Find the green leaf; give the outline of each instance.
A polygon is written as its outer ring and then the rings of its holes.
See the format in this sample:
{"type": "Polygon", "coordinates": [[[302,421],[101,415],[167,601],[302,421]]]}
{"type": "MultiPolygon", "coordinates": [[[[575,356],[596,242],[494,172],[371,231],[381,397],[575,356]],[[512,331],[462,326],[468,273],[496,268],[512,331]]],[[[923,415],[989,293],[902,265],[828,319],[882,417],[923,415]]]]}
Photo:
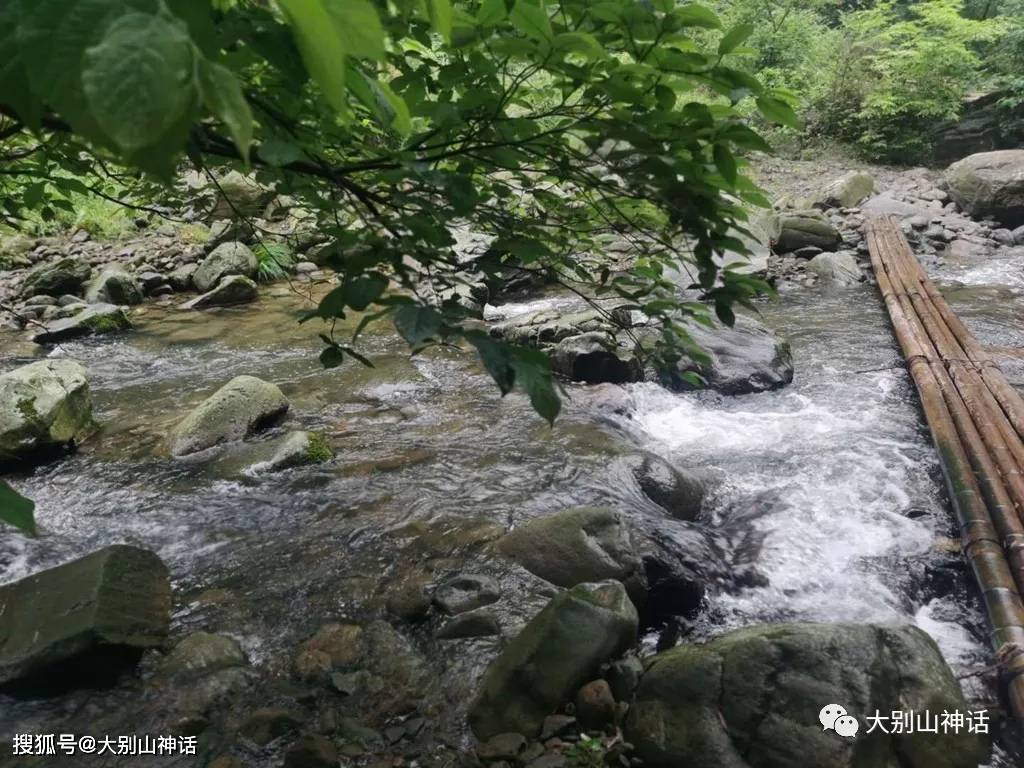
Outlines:
{"type": "Polygon", "coordinates": [[[352,66],[349,79],[351,89],[356,98],[368,108],[382,127],[393,130],[402,137],[408,136],[411,131],[411,117],[407,106],[402,98],[395,93],[388,84],[370,77],[357,67],[352,66]]]}
{"type": "Polygon", "coordinates": [[[726,146],[719,144],[715,144],[713,150],[714,161],[717,168],[724,178],[731,183],[735,183],[737,176],[737,166],[736,159],[726,146]]]}
{"type": "Polygon", "coordinates": [[[509,15],[505,4],[505,0],[483,0],[476,17],[477,23],[481,26],[488,27],[496,25],[505,19],[509,15]]]}
{"type": "Polygon", "coordinates": [[[261,160],[273,166],[280,167],[303,159],[303,150],[295,144],[286,140],[272,138],[263,142],[258,148],[257,153],[261,160]]]}
{"type": "Polygon", "coordinates": [[[508,344],[495,340],[484,331],[468,331],[464,335],[467,341],[474,346],[485,368],[497,385],[503,396],[508,394],[514,386],[515,374],[511,364],[510,348],[508,344]]]}
{"type": "Polygon", "coordinates": [[[554,421],[561,409],[561,402],[556,392],[547,356],[537,350],[525,348],[514,348],[511,363],[515,376],[515,381],[528,395],[535,411],[553,425],[554,421]]]}
{"type": "Polygon", "coordinates": [[[363,311],[376,299],[381,295],[386,288],[388,283],[387,278],[378,273],[372,272],[347,279],[340,289],[343,294],[346,305],[357,311],[363,311]]]}
{"type": "Polygon", "coordinates": [[[435,337],[443,327],[443,319],[440,313],[430,307],[419,305],[405,305],[397,309],[394,313],[393,321],[397,331],[410,345],[415,346],[435,337]]]}
{"type": "Polygon", "coordinates": [[[194,74],[197,51],[188,36],[183,23],[160,16],[141,13],[128,13],[112,24],[99,44],[86,50],[81,78],[91,114],[99,128],[123,151],[129,153],[151,144],[154,138],[162,135],[193,109],[198,97],[194,74]]]}
{"type": "Polygon", "coordinates": [[[546,11],[540,6],[532,4],[527,0],[516,0],[510,15],[510,20],[515,27],[529,37],[536,40],[551,42],[553,38],[553,33],[550,21],[546,11]]]}
{"type": "Polygon", "coordinates": [[[10,105],[23,123],[34,129],[38,127],[43,113],[43,105],[30,89],[28,77],[18,45],[17,33],[21,19],[21,10],[18,2],[9,2],[0,3],[0,103],[10,105]]]}
{"type": "Polygon", "coordinates": [[[385,33],[377,11],[369,0],[324,0],[326,9],[334,22],[336,31],[347,54],[355,57],[382,60],[385,55],[385,33]]]}
{"type": "Polygon", "coordinates": [[[750,37],[754,30],[753,24],[741,24],[728,31],[722,38],[718,47],[718,54],[723,55],[731,53],[740,45],[750,37]]]}
{"type": "Polygon", "coordinates": [[[319,356],[319,360],[324,368],[329,369],[339,367],[344,362],[344,354],[340,347],[334,345],[323,348],[319,356]]]}
{"type": "Polygon", "coordinates": [[[762,96],[756,100],[756,104],[762,115],[770,121],[786,126],[794,128],[799,128],[799,121],[793,109],[785,102],[779,99],[768,96],[762,96]]]}
{"type": "Polygon", "coordinates": [[[720,19],[713,11],[704,6],[697,4],[688,4],[675,9],[674,15],[681,25],[685,27],[695,27],[713,29],[720,29],[722,26],[720,19]]]}
{"type": "Polygon", "coordinates": [[[453,12],[450,0],[426,0],[428,8],[429,18],[434,31],[441,35],[447,42],[451,42],[453,12]]]}
{"type": "Polygon", "coordinates": [[[327,102],[338,112],[344,114],[347,105],[345,95],[345,49],[343,40],[338,33],[333,19],[321,0],[278,0],[292,27],[296,42],[308,71],[321,90],[327,102]]]}
{"type": "Polygon", "coordinates": [[[593,61],[607,57],[607,52],[594,36],[585,32],[566,32],[558,34],[554,39],[554,47],[558,50],[570,51],[582,54],[593,61]]]}
{"type": "Polygon", "coordinates": [[[226,126],[244,162],[248,165],[250,148],[253,137],[253,117],[239,82],[232,72],[223,66],[201,59],[199,66],[199,84],[203,102],[226,126]]]}
{"type": "Polygon", "coordinates": [[[34,502],[20,495],[9,485],[4,481],[0,479],[0,520],[14,526],[31,536],[35,536],[36,532],[34,516],[34,502]]]}

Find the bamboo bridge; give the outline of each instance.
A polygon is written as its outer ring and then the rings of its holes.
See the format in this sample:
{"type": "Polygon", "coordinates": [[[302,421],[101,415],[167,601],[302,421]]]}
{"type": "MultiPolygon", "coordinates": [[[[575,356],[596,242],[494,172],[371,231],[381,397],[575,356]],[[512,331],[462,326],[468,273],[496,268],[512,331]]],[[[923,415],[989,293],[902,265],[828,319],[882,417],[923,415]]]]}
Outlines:
{"type": "Polygon", "coordinates": [[[963,550],[970,564],[986,608],[996,660],[1006,684],[1010,709],[1016,718],[1024,717],[1024,516],[1024,401],[989,355],[958,318],[922,268],[892,217],[877,217],[867,224],[867,241],[876,278],[918,394],[938,453],[959,526],[963,550]]]}

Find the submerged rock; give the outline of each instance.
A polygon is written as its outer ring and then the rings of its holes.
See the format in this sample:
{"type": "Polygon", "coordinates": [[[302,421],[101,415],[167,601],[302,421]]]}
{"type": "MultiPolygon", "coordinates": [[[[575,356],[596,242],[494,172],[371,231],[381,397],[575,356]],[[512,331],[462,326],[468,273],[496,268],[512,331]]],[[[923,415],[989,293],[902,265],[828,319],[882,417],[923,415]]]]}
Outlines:
{"type": "Polygon", "coordinates": [[[887,717],[896,710],[941,716],[942,711],[966,713],[968,709],[957,683],[933,640],[916,627],[838,624],[793,624],[755,627],[733,632],[702,646],[680,646],[654,657],[643,676],[627,721],[626,738],[636,745],[638,755],[649,768],[745,768],[754,764],[774,768],[851,768],[866,765],[900,765],[909,768],[975,768],[984,753],[980,738],[963,730],[958,734],[926,733],[888,734],[877,728],[869,735],[867,717],[879,712],[887,717]],[[821,727],[819,711],[829,704],[839,704],[860,722],[856,741],[821,727]],[[751,755],[759,755],[758,763],[750,763],[751,755]]]}
{"type": "Polygon", "coordinates": [[[48,323],[43,331],[35,333],[32,338],[36,344],[49,344],[90,335],[109,333],[128,329],[133,326],[122,308],[111,304],[92,304],[71,316],[48,323]]]}
{"type": "Polygon", "coordinates": [[[43,294],[56,297],[66,294],[80,295],[84,283],[88,280],[92,270],[89,264],[77,258],[68,257],[61,259],[54,263],[45,263],[32,270],[25,278],[22,284],[20,295],[25,297],[43,294]]]}
{"type": "Polygon", "coordinates": [[[197,406],[178,426],[171,435],[170,448],[172,455],[180,456],[206,449],[225,442],[241,440],[273,422],[288,410],[289,402],[277,386],[252,376],[243,375],[234,378],[197,406]]]}
{"type": "Polygon", "coordinates": [[[506,647],[485,673],[479,693],[471,708],[469,719],[473,731],[479,739],[486,740],[500,733],[515,732],[532,737],[538,735],[546,717],[571,698],[581,685],[594,678],[603,662],[622,653],[635,643],[638,625],[637,612],[618,581],[580,584],[555,596],[506,647]]]}
{"type": "Polygon", "coordinates": [[[163,661],[162,670],[170,674],[207,675],[218,670],[241,666],[246,663],[246,657],[237,641],[227,636],[201,632],[196,632],[184,638],[163,661]]]}
{"type": "Polygon", "coordinates": [[[258,289],[256,283],[249,278],[241,275],[230,275],[221,279],[217,286],[205,293],[181,305],[182,309],[192,309],[197,310],[248,303],[255,300],[258,295],[258,289]]]}
{"type": "Polygon", "coordinates": [[[90,281],[85,290],[85,298],[87,302],[92,304],[101,303],[117,305],[133,305],[141,303],[143,299],[143,291],[139,281],[119,264],[114,264],[106,267],[90,281]]]}
{"type": "Polygon", "coordinates": [[[117,544],[68,563],[0,587],[0,686],[23,678],[43,676],[48,684],[63,685],[78,676],[91,677],[103,670],[136,661],[142,650],[160,645],[168,630],[170,609],[170,588],[167,568],[157,556],[148,550],[117,544]]]}
{"type": "Polygon", "coordinates": [[[202,262],[192,275],[192,282],[200,292],[206,292],[218,285],[224,277],[231,275],[241,275],[251,279],[256,276],[258,268],[258,262],[252,251],[244,244],[237,242],[229,242],[217,246],[202,262]]]}
{"type": "Polygon", "coordinates": [[[790,345],[761,323],[745,315],[738,315],[732,328],[718,324],[710,328],[692,322],[687,328],[695,344],[709,356],[707,361],[685,359],[678,362],[677,371],[666,374],[652,372],[651,376],[670,388],[683,391],[698,388],[678,374],[689,372],[696,373],[704,379],[707,387],[727,395],[740,395],[776,389],[791,382],[794,372],[790,345]]]}
{"type": "Polygon", "coordinates": [[[566,510],[544,517],[533,519],[510,532],[496,543],[497,549],[535,575],[561,587],[572,587],[579,583],[599,581],[607,579],[626,579],[638,572],[640,564],[627,526],[620,513],[613,509],[584,507],[566,510]]]}
{"type": "Polygon", "coordinates": [[[92,415],[92,403],[85,368],[72,360],[54,359],[29,364],[0,375],[0,465],[13,460],[27,460],[48,452],[74,446],[88,435],[95,427],[92,415]]]}
{"type": "Polygon", "coordinates": [[[454,615],[473,610],[496,602],[500,596],[500,588],[495,580],[484,575],[467,573],[455,576],[446,580],[438,586],[433,596],[433,601],[447,614],[454,615]]]}
{"type": "Polygon", "coordinates": [[[966,213],[979,218],[990,215],[1006,227],[1013,228],[1024,224],[1024,149],[1011,149],[971,155],[951,165],[945,175],[951,197],[966,213]]]}
{"type": "Polygon", "coordinates": [[[841,236],[837,229],[817,209],[783,214],[779,215],[779,232],[775,245],[776,252],[783,253],[794,251],[807,246],[815,246],[826,250],[835,248],[841,241],[841,236]]]}
{"type": "Polygon", "coordinates": [[[271,458],[267,462],[257,465],[256,469],[263,471],[278,471],[299,466],[321,463],[328,461],[335,455],[324,438],[316,432],[297,430],[288,433],[283,439],[271,458]]]}
{"type": "Polygon", "coordinates": [[[692,521],[699,515],[707,487],[707,479],[693,472],[681,470],[659,456],[651,453],[642,453],[622,458],[621,462],[632,475],[646,496],[676,519],[692,521]]]}

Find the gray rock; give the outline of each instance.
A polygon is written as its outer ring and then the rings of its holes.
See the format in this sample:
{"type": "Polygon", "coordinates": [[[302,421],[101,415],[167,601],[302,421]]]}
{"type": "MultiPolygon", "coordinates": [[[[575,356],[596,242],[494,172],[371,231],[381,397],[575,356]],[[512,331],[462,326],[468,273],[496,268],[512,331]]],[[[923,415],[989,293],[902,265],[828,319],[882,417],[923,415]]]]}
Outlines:
{"type": "Polygon", "coordinates": [[[828,282],[845,286],[856,285],[864,279],[863,275],[854,255],[846,250],[835,253],[822,253],[815,257],[808,263],[806,268],[828,282]]]}
{"type": "Polygon", "coordinates": [[[503,761],[515,761],[527,746],[527,739],[520,733],[499,733],[477,747],[476,753],[480,760],[488,762],[503,761]]]}
{"type": "Polygon", "coordinates": [[[204,675],[226,668],[242,666],[246,663],[246,657],[238,642],[231,637],[203,632],[196,632],[182,639],[164,660],[161,666],[164,672],[174,675],[204,675]]]}
{"type": "Polygon", "coordinates": [[[256,283],[249,278],[241,275],[230,275],[221,279],[215,288],[181,305],[181,309],[196,310],[235,305],[254,301],[258,296],[258,289],[256,283]]]}
{"type": "Polygon", "coordinates": [[[964,211],[977,218],[991,216],[1009,229],[1024,225],[1024,149],[1012,149],[974,154],[951,165],[945,174],[950,196],[964,211]]]}
{"type": "Polygon", "coordinates": [[[568,700],[583,683],[594,678],[601,664],[635,644],[638,622],[636,610],[619,582],[607,581],[593,584],[580,584],[555,596],[505,648],[484,674],[479,693],[471,708],[469,718],[471,728],[478,738],[487,739],[501,733],[514,732],[533,737],[539,733],[546,717],[568,700]]]}
{"type": "Polygon", "coordinates": [[[269,707],[254,710],[239,728],[240,733],[258,745],[263,746],[280,737],[297,730],[303,724],[303,719],[300,714],[291,710],[279,707],[269,707]]]}
{"type": "Polygon", "coordinates": [[[266,462],[253,468],[261,471],[278,471],[290,468],[329,461],[334,455],[332,450],[324,438],[315,432],[297,430],[288,433],[282,440],[271,458],[266,462]]]}
{"type": "Polygon", "coordinates": [[[93,431],[92,403],[85,368],[77,362],[63,359],[50,359],[29,364],[0,375],[0,465],[12,461],[29,460],[37,456],[77,444],[93,431]]]}
{"type": "Polygon", "coordinates": [[[695,344],[709,356],[707,361],[682,359],[674,372],[652,371],[647,375],[673,389],[686,391],[692,389],[709,388],[728,395],[748,394],[779,388],[791,382],[793,377],[793,362],[789,344],[759,322],[745,315],[737,315],[735,324],[730,328],[717,323],[712,328],[691,322],[687,329],[695,344]],[[705,381],[704,385],[697,386],[678,375],[687,372],[697,373],[705,381]]]}
{"type": "Polygon", "coordinates": [[[105,267],[91,279],[85,290],[85,301],[92,304],[101,303],[119,305],[132,305],[141,303],[143,299],[143,290],[138,280],[130,274],[119,264],[113,264],[105,267]]]}
{"type": "Polygon", "coordinates": [[[606,332],[591,332],[562,339],[550,352],[552,370],[572,381],[591,383],[625,383],[643,380],[643,366],[628,346],[619,343],[606,332]]]}
{"type": "Polygon", "coordinates": [[[1010,246],[1014,245],[1014,236],[1011,230],[1003,228],[992,230],[991,238],[1002,245],[1010,246]]]}
{"type": "Polygon", "coordinates": [[[500,625],[495,616],[487,611],[473,611],[466,613],[462,613],[449,620],[437,633],[438,639],[462,639],[475,637],[494,636],[502,634],[500,625]]]}
{"type": "Polygon", "coordinates": [[[198,268],[196,264],[184,264],[171,271],[167,276],[168,282],[175,291],[181,292],[193,289],[192,276],[198,268]]]}
{"type": "Polygon", "coordinates": [[[234,275],[241,275],[251,279],[256,277],[258,269],[258,262],[252,251],[245,245],[239,242],[228,242],[218,246],[203,260],[192,276],[193,285],[201,292],[209,291],[220,282],[225,276],[234,275]]]}
{"type": "Polygon", "coordinates": [[[1012,230],[1012,234],[1015,245],[1024,245],[1024,225],[1023,225],[1012,230]]]}
{"type": "Polygon", "coordinates": [[[661,457],[651,453],[642,453],[622,458],[621,462],[632,475],[646,496],[676,519],[692,521],[699,515],[707,487],[707,479],[695,473],[680,470],[661,457]]]}
{"type": "Polygon", "coordinates": [[[86,261],[66,256],[53,263],[44,263],[32,270],[25,278],[21,287],[20,296],[32,296],[38,294],[44,294],[56,297],[65,294],[80,294],[85,283],[91,275],[91,267],[86,261]]]}
{"type": "Polygon", "coordinates": [[[236,171],[231,171],[218,179],[216,192],[217,198],[209,217],[213,221],[225,219],[233,220],[242,217],[250,218],[260,216],[268,204],[275,196],[275,192],[259,184],[255,180],[236,171]]]}
{"type": "Polygon", "coordinates": [[[917,215],[921,212],[918,207],[910,203],[897,199],[887,192],[875,196],[871,198],[860,207],[863,213],[870,216],[880,216],[891,215],[900,218],[908,218],[917,215]]]}
{"type": "Polygon", "coordinates": [[[842,207],[849,208],[855,206],[875,191],[874,178],[866,172],[850,171],[824,188],[818,197],[818,204],[828,207],[842,207]]]}
{"type": "Polygon", "coordinates": [[[581,687],[575,697],[575,710],[576,716],[582,728],[589,731],[600,730],[614,721],[616,714],[616,702],[607,681],[603,679],[598,679],[590,682],[581,687]]]}
{"type": "Polygon", "coordinates": [[[491,604],[500,598],[500,589],[496,581],[490,577],[478,574],[466,573],[450,578],[441,583],[434,592],[433,599],[434,603],[449,615],[455,615],[491,604]]]}
{"type": "Polygon", "coordinates": [[[612,694],[617,701],[630,702],[642,676],[644,669],[643,662],[632,652],[611,662],[605,677],[608,682],[612,694]]]}
{"type": "Polygon", "coordinates": [[[44,330],[33,333],[32,339],[36,344],[49,344],[95,334],[103,334],[129,329],[133,326],[122,308],[109,304],[92,304],[71,316],[55,320],[47,324],[44,330]]]}
{"type": "Polygon", "coordinates": [[[178,426],[171,435],[171,453],[175,456],[180,456],[209,448],[225,442],[241,440],[273,422],[288,410],[289,402],[276,385],[251,376],[242,375],[234,378],[197,406],[178,426]]]}
{"type": "Polygon", "coordinates": [[[781,253],[796,251],[807,246],[813,246],[828,250],[834,248],[841,242],[840,234],[833,224],[824,217],[820,211],[813,210],[779,214],[779,234],[774,246],[776,252],[781,253]]]}
{"type": "Polygon", "coordinates": [[[974,768],[985,754],[979,737],[962,731],[958,734],[887,734],[878,729],[867,735],[867,717],[879,711],[887,715],[894,710],[937,713],[968,709],[957,683],[933,640],[916,627],[834,624],[797,624],[754,627],[727,634],[703,646],[680,646],[654,657],[642,678],[626,724],[626,738],[636,746],[637,754],[649,768],[748,768],[750,754],[765,756],[756,764],[776,768],[850,768],[854,766],[898,764],[910,768],[974,768]],[[856,741],[822,729],[818,711],[830,703],[842,704],[861,724],[856,741]]]}
{"type": "Polygon", "coordinates": [[[566,510],[531,520],[502,537],[496,544],[497,549],[532,573],[558,586],[569,588],[583,582],[591,582],[609,579],[627,579],[639,570],[639,562],[628,527],[619,512],[609,508],[584,507],[566,510]]]}
{"type": "Polygon", "coordinates": [[[170,612],[170,587],[167,568],[153,552],[135,547],[115,544],[87,556],[0,587],[0,684],[31,677],[67,674],[54,668],[73,661],[80,672],[88,673],[95,657],[118,662],[135,662],[142,650],[158,646],[168,631],[170,612]]]}

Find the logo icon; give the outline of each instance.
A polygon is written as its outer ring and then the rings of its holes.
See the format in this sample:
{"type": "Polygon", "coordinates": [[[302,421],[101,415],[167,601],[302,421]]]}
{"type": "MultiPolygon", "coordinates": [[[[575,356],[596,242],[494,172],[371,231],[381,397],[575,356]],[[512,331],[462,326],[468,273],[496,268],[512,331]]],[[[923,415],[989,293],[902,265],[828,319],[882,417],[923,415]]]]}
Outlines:
{"type": "Polygon", "coordinates": [[[836,704],[830,704],[820,709],[819,720],[825,730],[834,730],[838,735],[849,738],[855,737],[859,728],[859,721],[854,717],[849,715],[843,706],[836,704]]]}

